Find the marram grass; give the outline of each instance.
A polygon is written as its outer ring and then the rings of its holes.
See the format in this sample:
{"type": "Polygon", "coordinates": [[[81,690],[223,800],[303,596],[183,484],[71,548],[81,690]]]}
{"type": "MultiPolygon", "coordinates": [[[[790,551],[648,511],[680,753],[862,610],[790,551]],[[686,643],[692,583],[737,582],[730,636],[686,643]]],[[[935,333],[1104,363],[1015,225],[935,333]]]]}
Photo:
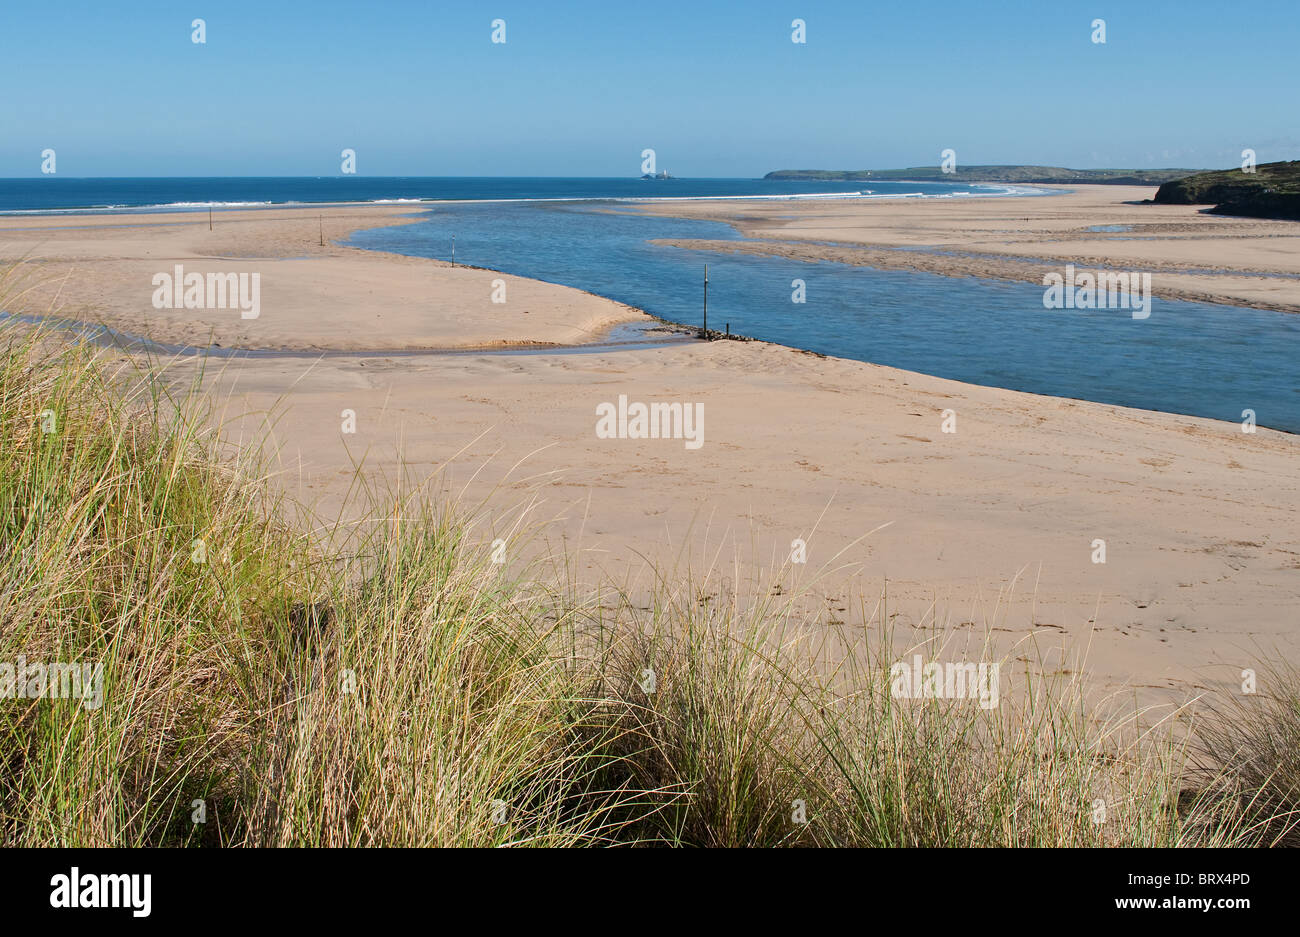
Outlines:
{"type": "Polygon", "coordinates": [[[1078,689],[1023,676],[995,710],[963,700],[895,700],[889,690],[889,640],[876,629],[828,636],[801,619],[791,596],[700,601],[698,583],[664,581],[647,607],[617,592],[587,597],[533,575],[540,564],[506,574],[463,520],[418,499],[398,497],[374,510],[363,542],[335,555],[296,529],[257,455],[222,458],[199,394],[167,395],[155,374],[93,351],[7,328],[0,332],[0,665],[21,660],[98,665],[103,679],[99,703],[15,692],[0,700],[0,843],[31,846],[550,846],[595,845],[789,846],[1160,846],[1271,843],[1294,840],[1296,695],[1214,722],[1195,758],[1171,727],[1086,713],[1078,689]],[[1216,755],[1243,768],[1213,768],[1216,755]]]}

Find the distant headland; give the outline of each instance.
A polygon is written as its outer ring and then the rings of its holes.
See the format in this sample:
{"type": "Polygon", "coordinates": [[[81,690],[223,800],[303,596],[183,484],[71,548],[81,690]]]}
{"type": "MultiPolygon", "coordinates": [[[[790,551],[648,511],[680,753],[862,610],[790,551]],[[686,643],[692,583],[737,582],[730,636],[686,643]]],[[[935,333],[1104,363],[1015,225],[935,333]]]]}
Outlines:
{"type": "Polygon", "coordinates": [[[1202,171],[1194,169],[1072,169],[1056,167],[1016,165],[972,166],[957,167],[953,172],[944,172],[939,166],[917,167],[902,169],[845,171],[831,170],[780,170],[769,173],[763,178],[773,180],[806,180],[860,182],[875,181],[988,182],[1054,184],[1071,184],[1157,185],[1195,175],[1202,171]]]}
{"type": "Polygon", "coordinates": [[[1291,220],[1300,220],[1300,161],[1282,161],[1256,165],[1253,172],[1237,169],[1205,172],[1162,184],[1153,200],[1160,204],[1210,204],[1215,206],[1209,212],[1218,214],[1291,220]]]}

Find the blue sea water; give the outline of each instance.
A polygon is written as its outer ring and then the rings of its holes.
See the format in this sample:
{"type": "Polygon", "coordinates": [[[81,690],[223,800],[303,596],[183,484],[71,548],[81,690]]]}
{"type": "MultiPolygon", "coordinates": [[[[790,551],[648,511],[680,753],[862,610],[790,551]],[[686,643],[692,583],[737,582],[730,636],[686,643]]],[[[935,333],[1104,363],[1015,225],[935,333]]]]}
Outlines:
{"type": "MultiPolygon", "coordinates": [[[[645,180],[634,178],[469,178],[340,176],[328,177],[148,178],[86,179],[51,176],[26,179],[0,179],[0,214],[47,214],[110,210],[149,211],[198,210],[339,202],[407,202],[457,200],[534,199],[605,199],[804,196],[855,193],[865,189],[883,195],[941,195],[971,191],[973,187],[938,183],[885,182],[865,183],[784,181],[756,179],[689,179],[645,180]]],[[[989,187],[985,191],[1031,192],[1013,187],[989,187]]]]}
{"type": "Polygon", "coordinates": [[[708,325],[798,348],[912,370],[972,383],[1239,422],[1244,410],[1254,410],[1259,425],[1300,433],[1300,315],[1154,298],[1150,318],[1134,320],[1128,310],[1044,309],[1042,286],[761,256],[692,250],[652,243],[662,239],[739,239],[729,224],[644,215],[619,202],[447,204],[430,210],[415,224],[356,232],[349,242],[358,247],[450,260],[454,236],[456,261],[585,289],[682,324],[701,325],[704,266],[708,264],[708,325]],[[794,280],[805,281],[806,302],[792,302],[794,280]]]}

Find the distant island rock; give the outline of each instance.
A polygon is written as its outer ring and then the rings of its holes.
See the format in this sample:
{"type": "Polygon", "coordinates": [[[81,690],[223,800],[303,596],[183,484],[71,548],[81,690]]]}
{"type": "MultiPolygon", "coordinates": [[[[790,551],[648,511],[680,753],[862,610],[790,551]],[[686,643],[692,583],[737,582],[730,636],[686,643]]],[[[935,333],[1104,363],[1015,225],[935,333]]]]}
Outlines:
{"type": "Polygon", "coordinates": [[[1300,220],[1300,161],[1282,161],[1257,165],[1253,174],[1239,169],[1205,172],[1162,184],[1153,200],[1157,204],[1212,204],[1211,213],[1252,217],[1300,220]]]}
{"type": "Polygon", "coordinates": [[[956,182],[963,183],[984,182],[1054,184],[1158,185],[1197,174],[1201,170],[1187,169],[1156,169],[1152,170],[1110,169],[1081,170],[1056,167],[1011,165],[1007,166],[959,166],[954,172],[946,173],[936,166],[883,170],[834,171],[830,170],[781,170],[769,173],[763,178],[774,180],[842,181],[847,182],[889,181],[956,182]]]}

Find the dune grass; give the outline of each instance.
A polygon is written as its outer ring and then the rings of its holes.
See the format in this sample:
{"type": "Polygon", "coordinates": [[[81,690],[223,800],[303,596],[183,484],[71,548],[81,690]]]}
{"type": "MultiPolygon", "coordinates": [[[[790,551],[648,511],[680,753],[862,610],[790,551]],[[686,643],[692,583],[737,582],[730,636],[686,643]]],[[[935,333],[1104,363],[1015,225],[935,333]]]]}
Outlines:
{"type": "Polygon", "coordinates": [[[445,846],[662,844],[700,846],[1163,846],[1285,842],[1294,837],[1296,696],[1215,722],[1207,751],[1250,749],[1227,773],[1189,756],[1170,724],[1143,725],[1141,713],[1107,720],[1085,710],[1079,688],[1019,673],[994,710],[959,699],[896,700],[890,691],[891,640],[882,627],[834,634],[801,619],[792,595],[700,600],[700,582],[664,581],[646,605],[615,590],[584,596],[529,567],[497,565],[465,519],[411,495],[375,505],[363,542],[337,554],[297,529],[258,455],[222,452],[199,393],[170,397],[152,372],[98,352],[11,330],[0,331],[0,661],[86,662],[102,665],[101,704],[15,692],[0,701],[0,838],[5,845],[146,846],[445,846]]]}
{"type": "Polygon", "coordinates": [[[1264,668],[1252,693],[1235,694],[1212,710],[1194,740],[1191,776],[1199,788],[1218,803],[1220,811],[1232,814],[1243,838],[1269,846],[1300,847],[1300,674],[1294,666],[1283,662],[1264,668]]]}

